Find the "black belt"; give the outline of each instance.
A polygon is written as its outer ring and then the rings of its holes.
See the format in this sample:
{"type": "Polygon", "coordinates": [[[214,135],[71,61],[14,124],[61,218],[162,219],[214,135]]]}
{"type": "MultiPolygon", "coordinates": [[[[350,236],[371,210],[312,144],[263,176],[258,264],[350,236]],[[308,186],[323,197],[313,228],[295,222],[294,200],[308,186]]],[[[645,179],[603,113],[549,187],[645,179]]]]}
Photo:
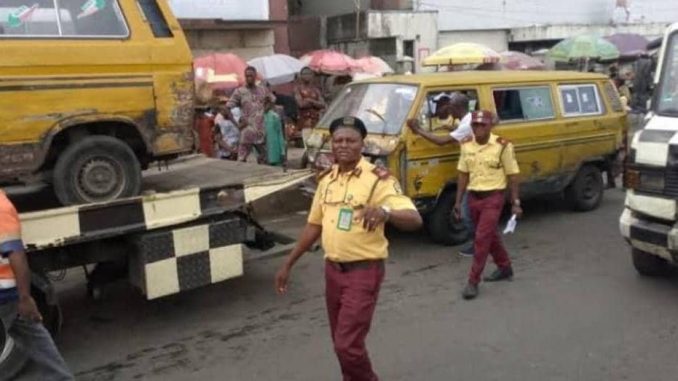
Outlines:
{"type": "Polygon", "coordinates": [[[469,194],[476,198],[484,199],[493,195],[500,192],[504,192],[503,188],[502,190],[498,190],[480,191],[471,191],[473,190],[468,191],[469,194]]]}
{"type": "Polygon", "coordinates": [[[358,269],[365,269],[375,267],[384,267],[384,261],[382,258],[377,260],[364,260],[348,262],[336,262],[328,260],[325,262],[329,265],[341,272],[349,272],[358,269]]]}

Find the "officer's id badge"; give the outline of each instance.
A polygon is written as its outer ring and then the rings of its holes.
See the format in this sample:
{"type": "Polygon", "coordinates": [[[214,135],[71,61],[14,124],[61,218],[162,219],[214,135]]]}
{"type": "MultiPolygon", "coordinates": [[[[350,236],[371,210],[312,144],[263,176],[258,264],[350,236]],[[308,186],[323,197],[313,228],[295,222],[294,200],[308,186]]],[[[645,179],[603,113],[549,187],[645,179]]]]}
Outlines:
{"type": "Polygon", "coordinates": [[[350,231],[352,225],[353,215],[353,210],[348,208],[343,208],[339,210],[337,226],[338,230],[346,231],[350,231]]]}

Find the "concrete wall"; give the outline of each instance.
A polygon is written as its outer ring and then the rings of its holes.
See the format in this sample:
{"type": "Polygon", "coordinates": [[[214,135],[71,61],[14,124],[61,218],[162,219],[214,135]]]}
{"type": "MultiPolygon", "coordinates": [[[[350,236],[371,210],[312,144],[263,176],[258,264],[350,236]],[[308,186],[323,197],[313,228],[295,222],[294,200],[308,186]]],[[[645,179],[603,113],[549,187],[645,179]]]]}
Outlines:
{"type": "Polygon", "coordinates": [[[368,14],[368,25],[367,36],[370,40],[396,37],[396,48],[397,60],[401,60],[404,56],[403,45],[405,41],[413,41],[414,45],[415,68],[420,69],[420,62],[426,55],[434,52],[438,47],[438,20],[436,12],[382,11],[370,11],[368,14]]]}
{"type": "Polygon", "coordinates": [[[327,46],[325,31],[326,31],[326,19],[321,17],[309,16],[292,16],[289,21],[289,38],[291,55],[298,57],[310,51],[320,49],[327,46]]]}
{"type": "Polygon", "coordinates": [[[270,55],[274,53],[275,38],[275,33],[273,29],[263,29],[261,30],[187,30],[186,33],[189,44],[193,52],[194,56],[198,56],[215,52],[232,53],[236,54],[246,60],[261,56],[270,55]]]}
{"type": "Polygon", "coordinates": [[[509,36],[509,32],[506,30],[475,30],[473,31],[440,31],[438,38],[438,46],[441,48],[455,43],[464,42],[470,42],[482,44],[491,48],[499,52],[508,50],[509,36]]]}
{"type": "Polygon", "coordinates": [[[647,24],[632,24],[613,26],[608,24],[604,25],[579,25],[567,24],[543,26],[532,26],[512,29],[509,38],[510,42],[516,42],[540,40],[558,40],[584,33],[590,33],[604,36],[616,33],[630,33],[639,34],[650,38],[662,36],[667,26],[665,23],[649,23],[647,24]]]}
{"type": "MultiPolygon", "coordinates": [[[[496,29],[506,29],[533,25],[566,24],[608,24],[612,21],[623,24],[627,18],[622,8],[615,8],[617,0],[570,0],[566,1],[546,0],[476,0],[471,2],[467,0],[427,0],[414,2],[420,5],[420,9],[430,9],[439,11],[440,30],[496,29]]],[[[674,0],[628,0],[630,13],[629,22],[636,23],[654,22],[661,23],[670,22],[678,20],[678,2],[674,0]]]]}
{"type": "MultiPolygon", "coordinates": [[[[356,0],[295,0],[298,1],[296,8],[295,8],[298,15],[311,16],[326,16],[326,17],[356,12],[356,0]]],[[[372,2],[369,0],[358,0],[360,10],[368,10],[372,2]]]]}

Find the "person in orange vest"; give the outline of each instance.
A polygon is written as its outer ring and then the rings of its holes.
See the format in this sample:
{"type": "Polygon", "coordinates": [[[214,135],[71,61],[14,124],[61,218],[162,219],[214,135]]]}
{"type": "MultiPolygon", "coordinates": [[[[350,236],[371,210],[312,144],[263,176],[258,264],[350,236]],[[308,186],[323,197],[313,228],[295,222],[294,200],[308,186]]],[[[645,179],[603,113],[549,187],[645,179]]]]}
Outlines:
{"type": "Polygon", "coordinates": [[[31,294],[31,275],[21,236],[21,228],[18,214],[14,206],[6,196],[4,192],[0,191],[0,319],[8,336],[13,339],[19,349],[27,355],[43,369],[41,380],[75,380],[47,330],[42,323],[42,316],[31,294]]]}

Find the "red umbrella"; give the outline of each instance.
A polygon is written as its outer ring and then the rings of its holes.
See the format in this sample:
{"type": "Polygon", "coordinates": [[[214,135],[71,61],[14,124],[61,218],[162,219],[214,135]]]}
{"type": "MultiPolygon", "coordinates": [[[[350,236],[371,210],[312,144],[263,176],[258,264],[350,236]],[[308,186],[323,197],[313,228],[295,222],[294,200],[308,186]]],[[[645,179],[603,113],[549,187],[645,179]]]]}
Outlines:
{"type": "Polygon", "coordinates": [[[340,52],[332,50],[318,50],[305,54],[299,59],[313,70],[324,74],[335,75],[350,75],[354,70],[359,70],[359,66],[354,59],[340,52]]]}
{"type": "Polygon", "coordinates": [[[388,73],[393,73],[393,70],[385,61],[378,57],[374,56],[367,56],[354,60],[359,67],[358,72],[376,75],[382,75],[388,73]]]}
{"type": "Polygon", "coordinates": [[[236,55],[228,53],[224,54],[218,53],[214,53],[194,59],[194,67],[196,78],[211,84],[212,88],[217,89],[227,89],[240,86],[245,83],[244,72],[248,65],[243,59],[236,55]]]}
{"type": "Polygon", "coordinates": [[[514,51],[507,51],[500,53],[501,57],[500,62],[503,68],[509,70],[541,70],[545,69],[545,65],[538,59],[523,53],[514,51]]]}

